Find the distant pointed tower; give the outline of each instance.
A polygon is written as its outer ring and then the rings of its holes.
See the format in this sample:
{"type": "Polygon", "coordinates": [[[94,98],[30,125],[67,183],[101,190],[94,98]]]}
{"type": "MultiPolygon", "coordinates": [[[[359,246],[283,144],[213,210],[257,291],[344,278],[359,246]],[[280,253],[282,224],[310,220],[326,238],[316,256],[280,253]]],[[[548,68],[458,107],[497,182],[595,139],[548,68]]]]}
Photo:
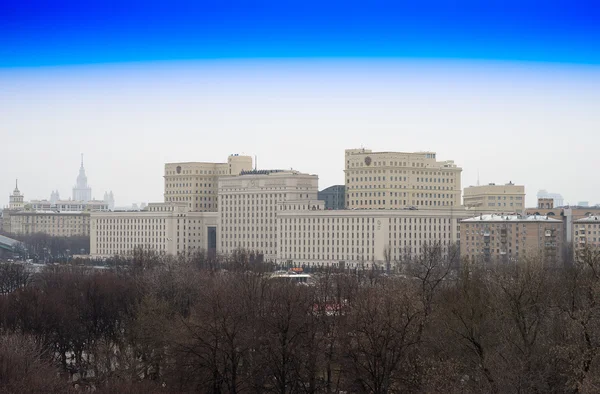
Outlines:
{"type": "Polygon", "coordinates": [[[115,201],[114,200],[114,196],[112,191],[108,192],[105,192],[104,195],[104,202],[107,203],[109,211],[110,210],[114,210],[115,201]]]}
{"type": "Polygon", "coordinates": [[[57,204],[58,200],[60,200],[60,198],[58,190],[54,191],[53,190],[51,194],[50,201],[51,205],[53,206],[57,204]]]}
{"type": "Polygon", "coordinates": [[[15,188],[12,195],[10,195],[9,200],[9,210],[23,210],[24,208],[24,197],[20,192],[18,188],[18,180],[16,180],[16,183],[15,188]]]}
{"type": "Polygon", "coordinates": [[[81,156],[81,164],[78,177],[77,178],[76,185],[73,189],[73,200],[78,201],[82,201],[87,202],[91,200],[92,190],[91,192],[91,187],[88,186],[87,182],[87,178],[84,167],[83,162],[83,153],[81,156]]]}

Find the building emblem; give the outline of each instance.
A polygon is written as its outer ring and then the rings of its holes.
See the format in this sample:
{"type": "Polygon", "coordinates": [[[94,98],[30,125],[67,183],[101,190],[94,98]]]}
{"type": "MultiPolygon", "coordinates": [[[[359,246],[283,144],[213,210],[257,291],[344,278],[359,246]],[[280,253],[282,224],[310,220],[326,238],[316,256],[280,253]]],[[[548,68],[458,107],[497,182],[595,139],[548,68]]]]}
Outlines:
{"type": "Polygon", "coordinates": [[[180,174],[181,172],[181,166],[177,166],[176,169],[177,174],[180,174]]]}
{"type": "Polygon", "coordinates": [[[370,166],[372,161],[370,157],[368,155],[364,160],[365,164],[368,166],[370,166]]]}

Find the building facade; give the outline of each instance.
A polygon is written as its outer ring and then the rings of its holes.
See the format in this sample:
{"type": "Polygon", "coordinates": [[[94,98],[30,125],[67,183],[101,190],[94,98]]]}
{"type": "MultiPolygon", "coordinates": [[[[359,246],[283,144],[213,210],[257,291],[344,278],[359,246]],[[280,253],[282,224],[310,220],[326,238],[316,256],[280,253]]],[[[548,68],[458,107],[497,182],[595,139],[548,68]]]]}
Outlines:
{"type": "Polygon", "coordinates": [[[565,237],[565,243],[569,244],[576,241],[573,231],[575,221],[590,216],[600,216],[600,207],[578,207],[566,207],[544,208],[527,208],[525,211],[526,215],[545,215],[563,221],[563,226],[565,237]]]}
{"type": "Polygon", "coordinates": [[[515,262],[528,255],[533,256],[542,255],[545,262],[556,263],[562,256],[562,250],[564,243],[563,222],[547,216],[534,215],[530,216],[513,215],[489,214],[481,215],[461,221],[461,256],[472,261],[495,262],[515,262]]]}
{"type": "Polygon", "coordinates": [[[220,177],[237,176],[243,171],[248,171],[252,170],[252,157],[248,156],[230,155],[226,163],[189,162],[175,163],[166,163],[164,173],[164,202],[169,203],[185,203],[190,211],[211,212],[216,212],[218,209],[218,181],[220,177]]]}
{"type": "Polygon", "coordinates": [[[304,174],[297,171],[266,170],[243,172],[237,177],[220,178],[218,182],[219,209],[218,240],[220,253],[229,254],[239,248],[257,251],[264,254],[265,259],[275,261],[277,257],[278,243],[278,234],[276,224],[276,215],[281,203],[290,201],[306,205],[311,201],[315,207],[318,203],[317,197],[318,191],[318,179],[316,175],[304,174]]]}
{"type": "Polygon", "coordinates": [[[325,209],[330,210],[340,210],[346,208],[345,201],[345,185],[334,185],[322,190],[318,192],[318,199],[324,201],[325,205],[325,209]]]}
{"type": "Polygon", "coordinates": [[[421,209],[442,209],[450,207],[459,207],[461,203],[461,175],[462,169],[452,161],[437,161],[435,152],[406,153],[402,152],[373,152],[368,149],[350,149],[345,151],[345,165],[346,209],[401,209],[407,207],[417,207],[421,209]]]}
{"type": "Polygon", "coordinates": [[[464,202],[464,206],[468,209],[484,212],[490,212],[517,213],[522,214],[525,207],[525,187],[521,185],[516,185],[511,182],[504,185],[498,185],[491,183],[487,185],[477,186],[470,186],[465,188],[463,198],[464,202]]]}
{"type": "Polygon", "coordinates": [[[313,266],[320,265],[354,268],[383,267],[387,264],[399,262],[408,257],[414,257],[420,254],[425,246],[437,244],[441,246],[444,253],[448,252],[450,247],[460,240],[460,220],[465,219],[468,214],[464,209],[408,210],[326,210],[321,200],[318,205],[289,202],[281,204],[277,214],[277,223],[279,244],[277,262],[292,262],[297,265],[313,266]]]}
{"type": "Polygon", "coordinates": [[[574,248],[576,255],[587,248],[593,250],[600,250],[600,215],[592,215],[578,219],[573,222],[574,248]]]}
{"type": "Polygon", "coordinates": [[[87,212],[67,212],[45,211],[14,211],[9,214],[10,225],[7,232],[14,234],[26,235],[38,233],[43,233],[52,236],[60,237],[81,236],[86,236],[90,234],[90,214],[87,212]]]}
{"type": "Polygon", "coordinates": [[[190,254],[197,250],[216,250],[216,234],[217,212],[191,212],[186,203],[151,203],[142,211],[114,212],[91,212],[90,239],[90,253],[93,258],[108,258],[116,255],[123,256],[131,255],[135,248],[139,247],[164,255],[190,254]]]}

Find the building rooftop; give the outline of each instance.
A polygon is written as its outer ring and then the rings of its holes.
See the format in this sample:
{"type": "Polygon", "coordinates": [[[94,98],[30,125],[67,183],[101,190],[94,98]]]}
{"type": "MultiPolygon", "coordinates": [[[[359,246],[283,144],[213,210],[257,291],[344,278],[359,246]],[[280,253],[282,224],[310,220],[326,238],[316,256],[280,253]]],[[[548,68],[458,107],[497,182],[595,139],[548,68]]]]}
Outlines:
{"type": "MultiPolygon", "coordinates": [[[[278,169],[273,169],[269,170],[244,170],[240,172],[240,175],[268,175],[272,173],[279,173],[286,172],[286,170],[278,169]]],[[[289,172],[293,172],[295,171],[291,171],[289,172]]]]}
{"type": "Polygon", "coordinates": [[[562,221],[554,219],[547,216],[539,215],[531,215],[527,216],[517,215],[486,214],[487,215],[481,215],[471,218],[462,220],[461,222],[468,222],[466,223],[475,222],[536,222],[540,221],[549,222],[554,222],[558,223],[562,221]]]}
{"type": "Polygon", "coordinates": [[[418,151],[414,152],[394,151],[372,151],[371,149],[363,148],[359,148],[357,149],[346,149],[346,152],[349,152],[353,154],[408,154],[434,154],[437,152],[431,151],[418,151]]]}
{"type": "Polygon", "coordinates": [[[18,214],[79,214],[88,213],[90,212],[78,211],[68,211],[48,210],[32,210],[28,211],[19,211],[12,214],[18,214]]]}
{"type": "Polygon", "coordinates": [[[0,245],[3,245],[7,247],[12,247],[20,242],[18,241],[13,239],[2,235],[0,235],[0,245]]]}
{"type": "Polygon", "coordinates": [[[576,220],[575,223],[582,223],[595,222],[600,223],[600,216],[593,215],[580,219],[576,220]]]}
{"type": "Polygon", "coordinates": [[[90,200],[86,201],[80,200],[57,200],[53,203],[52,201],[45,199],[41,199],[43,200],[33,200],[29,201],[30,205],[32,203],[49,203],[58,205],[59,204],[82,204],[86,205],[95,204],[106,204],[108,203],[102,200],[90,200]]]}

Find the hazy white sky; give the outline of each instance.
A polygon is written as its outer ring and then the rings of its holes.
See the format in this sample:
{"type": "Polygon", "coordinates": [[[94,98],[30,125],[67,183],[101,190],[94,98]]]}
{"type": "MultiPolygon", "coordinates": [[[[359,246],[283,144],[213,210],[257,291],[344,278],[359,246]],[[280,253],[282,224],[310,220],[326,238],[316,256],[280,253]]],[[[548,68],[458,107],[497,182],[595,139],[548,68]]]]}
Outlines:
{"type": "Polygon", "coordinates": [[[79,168],[80,153],[84,153],[87,176],[95,198],[102,198],[105,190],[114,190],[117,205],[163,201],[163,163],[179,161],[225,161],[229,153],[257,155],[259,168],[291,168],[319,175],[320,188],[343,183],[344,149],[363,146],[375,150],[410,151],[436,150],[440,160],[452,159],[463,169],[462,187],[475,184],[479,170],[481,182],[525,184],[528,206],[534,205],[538,189],[561,193],[567,202],[587,201],[600,203],[600,183],[594,178],[600,159],[596,152],[600,142],[600,68],[532,63],[385,61],[266,60],[262,61],[211,61],[19,69],[0,69],[0,132],[1,140],[0,205],[6,205],[16,177],[26,199],[49,198],[51,190],[58,189],[62,198],[69,198],[79,168]]]}

